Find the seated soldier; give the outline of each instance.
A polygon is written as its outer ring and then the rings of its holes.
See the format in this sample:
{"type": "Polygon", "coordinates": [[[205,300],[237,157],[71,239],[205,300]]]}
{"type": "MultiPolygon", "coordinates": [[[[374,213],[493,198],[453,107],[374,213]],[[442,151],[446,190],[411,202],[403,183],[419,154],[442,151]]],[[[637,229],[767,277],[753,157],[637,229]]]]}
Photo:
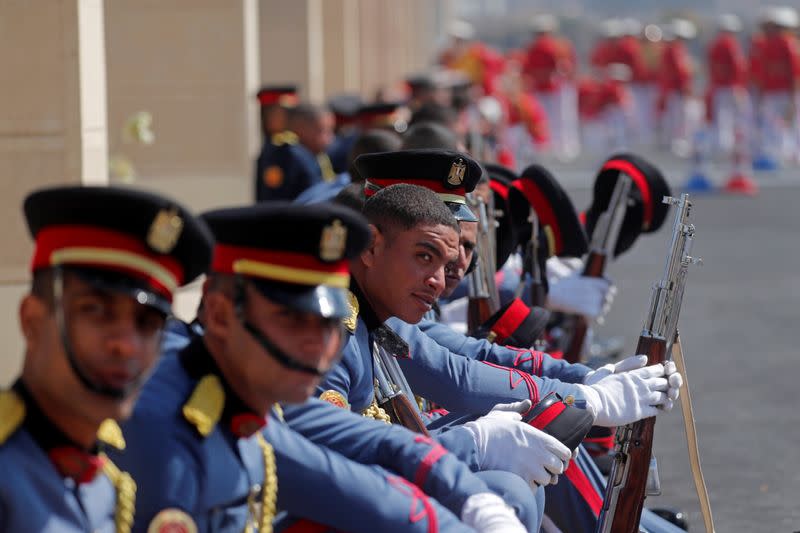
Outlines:
{"type": "Polygon", "coordinates": [[[35,243],[32,290],[21,300],[19,316],[26,347],[23,371],[10,390],[0,391],[0,465],[4,474],[0,483],[0,530],[17,532],[42,531],[53,532],[130,531],[135,512],[136,484],[130,475],[113,464],[106,455],[109,446],[124,448],[125,442],[116,421],[129,417],[141,388],[156,365],[166,316],[170,312],[173,290],[204,272],[211,257],[211,237],[206,227],[174,201],[153,194],[110,187],[67,187],[39,190],[25,199],[25,215],[35,243]]]}
{"type": "MultiPolygon", "coordinates": [[[[350,311],[344,289],[349,281],[347,260],[360,252],[366,243],[368,230],[359,217],[343,207],[320,204],[311,208],[281,203],[215,211],[203,215],[217,239],[211,273],[205,285],[200,315],[203,331],[194,331],[191,342],[173,356],[167,356],[146,388],[132,419],[123,428],[130,450],[117,459],[140,478],[140,517],[136,530],[162,530],[167,527],[215,531],[269,530],[277,509],[335,529],[350,531],[416,531],[438,526],[445,531],[489,531],[492,524],[503,524],[511,531],[523,530],[510,508],[453,456],[410,435],[394,439],[394,448],[409,464],[398,473],[351,462],[334,451],[314,445],[282,423],[275,401],[303,402],[328,368],[338,360],[344,336],[340,322],[350,311]],[[423,490],[433,493],[439,500],[430,499],[423,490]],[[269,231],[291,227],[292,231],[269,231]]],[[[317,421],[346,414],[325,404],[317,421]]]]}

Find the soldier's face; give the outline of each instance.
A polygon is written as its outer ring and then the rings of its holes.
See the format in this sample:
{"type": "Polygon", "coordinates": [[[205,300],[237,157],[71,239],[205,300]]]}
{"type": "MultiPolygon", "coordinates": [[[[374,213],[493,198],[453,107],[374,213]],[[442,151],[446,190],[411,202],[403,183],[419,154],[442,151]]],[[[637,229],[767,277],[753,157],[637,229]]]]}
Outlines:
{"type": "MultiPolygon", "coordinates": [[[[252,287],[248,287],[246,316],[248,321],[281,350],[299,363],[325,371],[329,370],[339,360],[343,336],[340,319],[327,319],[313,313],[298,311],[271,301],[252,287]]],[[[250,350],[254,355],[244,358],[245,374],[253,379],[252,387],[264,389],[276,401],[295,403],[303,402],[312,395],[321,378],[295,370],[287,369],[273,358],[263,353],[264,349],[251,338],[250,350]]]]}
{"type": "Polygon", "coordinates": [[[464,277],[474,254],[476,246],[477,232],[478,222],[469,222],[461,221],[459,224],[461,229],[459,243],[459,253],[457,261],[449,264],[446,269],[446,275],[445,279],[446,287],[442,294],[443,298],[449,296],[457,287],[464,277]]]}
{"type": "Polygon", "coordinates": [[[418,226],[409,230],[389,228],[385,234],[378,230],[371,248],[362,257],[367,267],[364,290],[368,293],[367,298],[381,320],[394,316],[410,323],[417,323],[441,295],[445,287],[445,268],[447,264],[458,260],[459,234],[454,228],[442,225],[418,226]]]}
{"type": "Polygon", "coordinates": [[[123,419],[130,415],[139,389],[157,361],[164,324],[164,316],[153,308],[142,305],[129,296],[95,288],[77,277],[65,274],[61,302],[65,324],[64,330],[77,365],[90,382],[105,389],[124,390],[134,386],[130,394],[123,399],[116,399],[93,392],[83,385],[70,365],[53,308],[37,296],[29,295],[22,302],[20,314],[27,345],[26,367],[31,379],[41,383],[39,389],[50,396],[52,401],[88,420],[99,422],[106,418],[123,419]]]}

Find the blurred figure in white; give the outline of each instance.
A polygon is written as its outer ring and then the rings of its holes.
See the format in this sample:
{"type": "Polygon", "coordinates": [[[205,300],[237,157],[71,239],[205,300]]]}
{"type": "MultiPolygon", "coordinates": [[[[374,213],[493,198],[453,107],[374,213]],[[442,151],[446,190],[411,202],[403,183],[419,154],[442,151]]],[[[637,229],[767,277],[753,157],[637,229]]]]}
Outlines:
{"type": "Polygon", "coordinates": [[[798,86],[797,81],[800,74],[800,44],[794,32],[798,26],[798,14],[792,7],[771,7],[764,10],[763,16],[765,34],[760,56],[764,66],[761,75],[762,148],[766,152],[770,152],[780,160],[797,162],[800,133],[797,114],[798,106],[798,86]]]}
{"type": "Polygon", "coordinates": [[[529,80],[534,94],[544,108],[551,135],[551,146],[557,156],[566,160],[573,159],[579,152],[577,93],[575,84],[576,62],[574,48],[570,42],[557,34],[559,26],[557,18],[549,13],[535,16],[531,24],[534,35],[534,39],[527,49],[522,72],[529,80]]]}
{"type": "Polygon", "coordinates": [[[722,14],[717,21],[718,33],[709,46],[707,51],[708,83],[706,98],[706,117],[710,127],[713,151],[719,156],[730,157],[734,150],[736,141],[750,145],[747,135],[752,123],[752,108],[747,88],[747,60],[737,36],[743,27],[738,17],[732,14],[722,14]]]}
{"type": "Polygon", "coordinates": [[[679,157],[688,157],[692,151],[690,142],[701,118],[696,101],[693,100],[693,89],[692,85],[694,70],[693,62],[685,43],[696,36],[696,27],[691,21],[684,19],[674,19],[664,31],[665,44],[660,62],[658,108],[660,112],[660,128],[663,142],[679,157]]]}

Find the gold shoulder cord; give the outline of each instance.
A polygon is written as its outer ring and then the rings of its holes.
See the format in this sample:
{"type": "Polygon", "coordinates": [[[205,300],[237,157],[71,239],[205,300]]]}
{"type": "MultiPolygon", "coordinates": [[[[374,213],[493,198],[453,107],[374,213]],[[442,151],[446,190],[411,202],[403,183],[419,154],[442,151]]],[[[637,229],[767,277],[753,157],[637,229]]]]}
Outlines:
{"type": "Polygon", "coordinates": [[[103,453],[104,462],[103,471],[111,481],[115,489],[116,493],[115,526],[117,533],[131,533],[135,510],[136,484],[130,474],[121,470],[103,453]]]}
{"type": "MultiPolygon", "coordinates": [[[[277,478],[275,457],[273,447],[267,442],[262,433],[258,432],[256,436],[258,444],[262,452],[264,464],[264,485],[262,491],[262,495],[260,515],[257,512],[254,496],[248,497],[248,508],[250,516],[255,520],[255,516],[259,516],[257,532],[262,533],[272,533],[272,523],[276,513],[278,483],[277,478]]],[[[252,533],[249,520],[244,533],[252,533]]]]}

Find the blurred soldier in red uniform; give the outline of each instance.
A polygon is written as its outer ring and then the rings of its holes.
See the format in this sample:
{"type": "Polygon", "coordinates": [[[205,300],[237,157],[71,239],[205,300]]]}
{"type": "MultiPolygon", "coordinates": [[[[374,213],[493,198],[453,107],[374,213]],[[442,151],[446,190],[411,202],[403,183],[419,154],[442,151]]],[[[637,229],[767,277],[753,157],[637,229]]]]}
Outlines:
{"type": "Polygon", "coordinates": [[[529,47],[523,65],[523,74],[530,82],[534,93],[544,108],[551,131],[552,146],[557,155],[567,159],[575,157],[578,153],[580,148],[578,136],[577,109],[577,95],[575,84],[576,59],[573,47],[566,39],[556,35],[558,21],[553,15],[538,15],[533,21],[533,29],[536,35],[529,47]]]}
{"type": "Polygon", "coordinates": [[[684,19],[674,19],[665,32],[665,44],[661,58],[659,74],[659,90],[658,107],[661,114],[661,130],[662,138],[677,155],[688,156],[691,148],[690,141],[693,134],[693,120],[691,107],[693,64],[685,43],[696,36],[696,29],[693,23],[684,19]]]}
{"type": "Polygon", "coordinates": [[[762,140],[764,147],[777,147],[777,151],[773,148],[774,155],[783,160],[795,160],[797,156],[798,140],[797,98],[798,88],[797,80],[800,75],[800,54],[798,50],[799,43],[792,31],[798,27],[798,15],[794,9],[786,7],[768,9],[765,13],[765,35],[761,51],[763,67],[761,74],[761,110],[763,123],[762,140]]]}
{"type": "Polygon", "coordinates": [[[544,108],[535,95],[526,90],[520,71],[521,65],[516,62],[509,62],[509,67],[504,79],[504,91],[497,96],[503,110],[507,126],[501,137],[503,146],[512,156],[513,164],[505,164],[510,168],[520,171],[536,161],[538,155],[549,149],[550,137],[548,118],[544,108]]]}
{"type": "Polygon", "coordinates": [[[590,54],[590,64],[596,73],[602,72],[608,65],[614,61],[619,38],[622,34],[622,21],[613,18],[602,21],[600,29],[600,37],[596,42],[590,54]]]}
{"type": "Polygon", "coordinates": [[[437,62],[445,68],[458,71],[464,74],[476,85],[483,89],[484,94],[493,95],[498,89],[499,77],[504,69],[504,60],[501,54],[484,44],[474,40],[474,29],[470,24],[464,21],[457,20],[452,22],[448,30],[448,34],[451,39],[450,46],[441,52],[437,62]]]}
{"type": "Polygon", "coordinates": [[[747,126],[752,116],[749,96],[747,90],[747,61],[736,35],[741,29],[741,22],[734,14],[723,14],[718,19],[718,34],[710,44],[707,51],[709,85],[707,91],[706,115],[713,133],[713,147],[725,154],[732,153],[735,142],[746,143],[747,126]]]}
{"type": "Polygon", "coordinates": [[[648,144],[652,142],[652,134],[654,130],[654,111],[656,95],[656,86],[646,61],[642,41],[642,32],[643,28],[641,22],[633,18],[626,18],[621,21],[621,34],[611,62],[627,66],[630,71],[630,80],[627,86],[630,92],[629,115],[630,126],[637,142],[643,144],[648,144]]]}

